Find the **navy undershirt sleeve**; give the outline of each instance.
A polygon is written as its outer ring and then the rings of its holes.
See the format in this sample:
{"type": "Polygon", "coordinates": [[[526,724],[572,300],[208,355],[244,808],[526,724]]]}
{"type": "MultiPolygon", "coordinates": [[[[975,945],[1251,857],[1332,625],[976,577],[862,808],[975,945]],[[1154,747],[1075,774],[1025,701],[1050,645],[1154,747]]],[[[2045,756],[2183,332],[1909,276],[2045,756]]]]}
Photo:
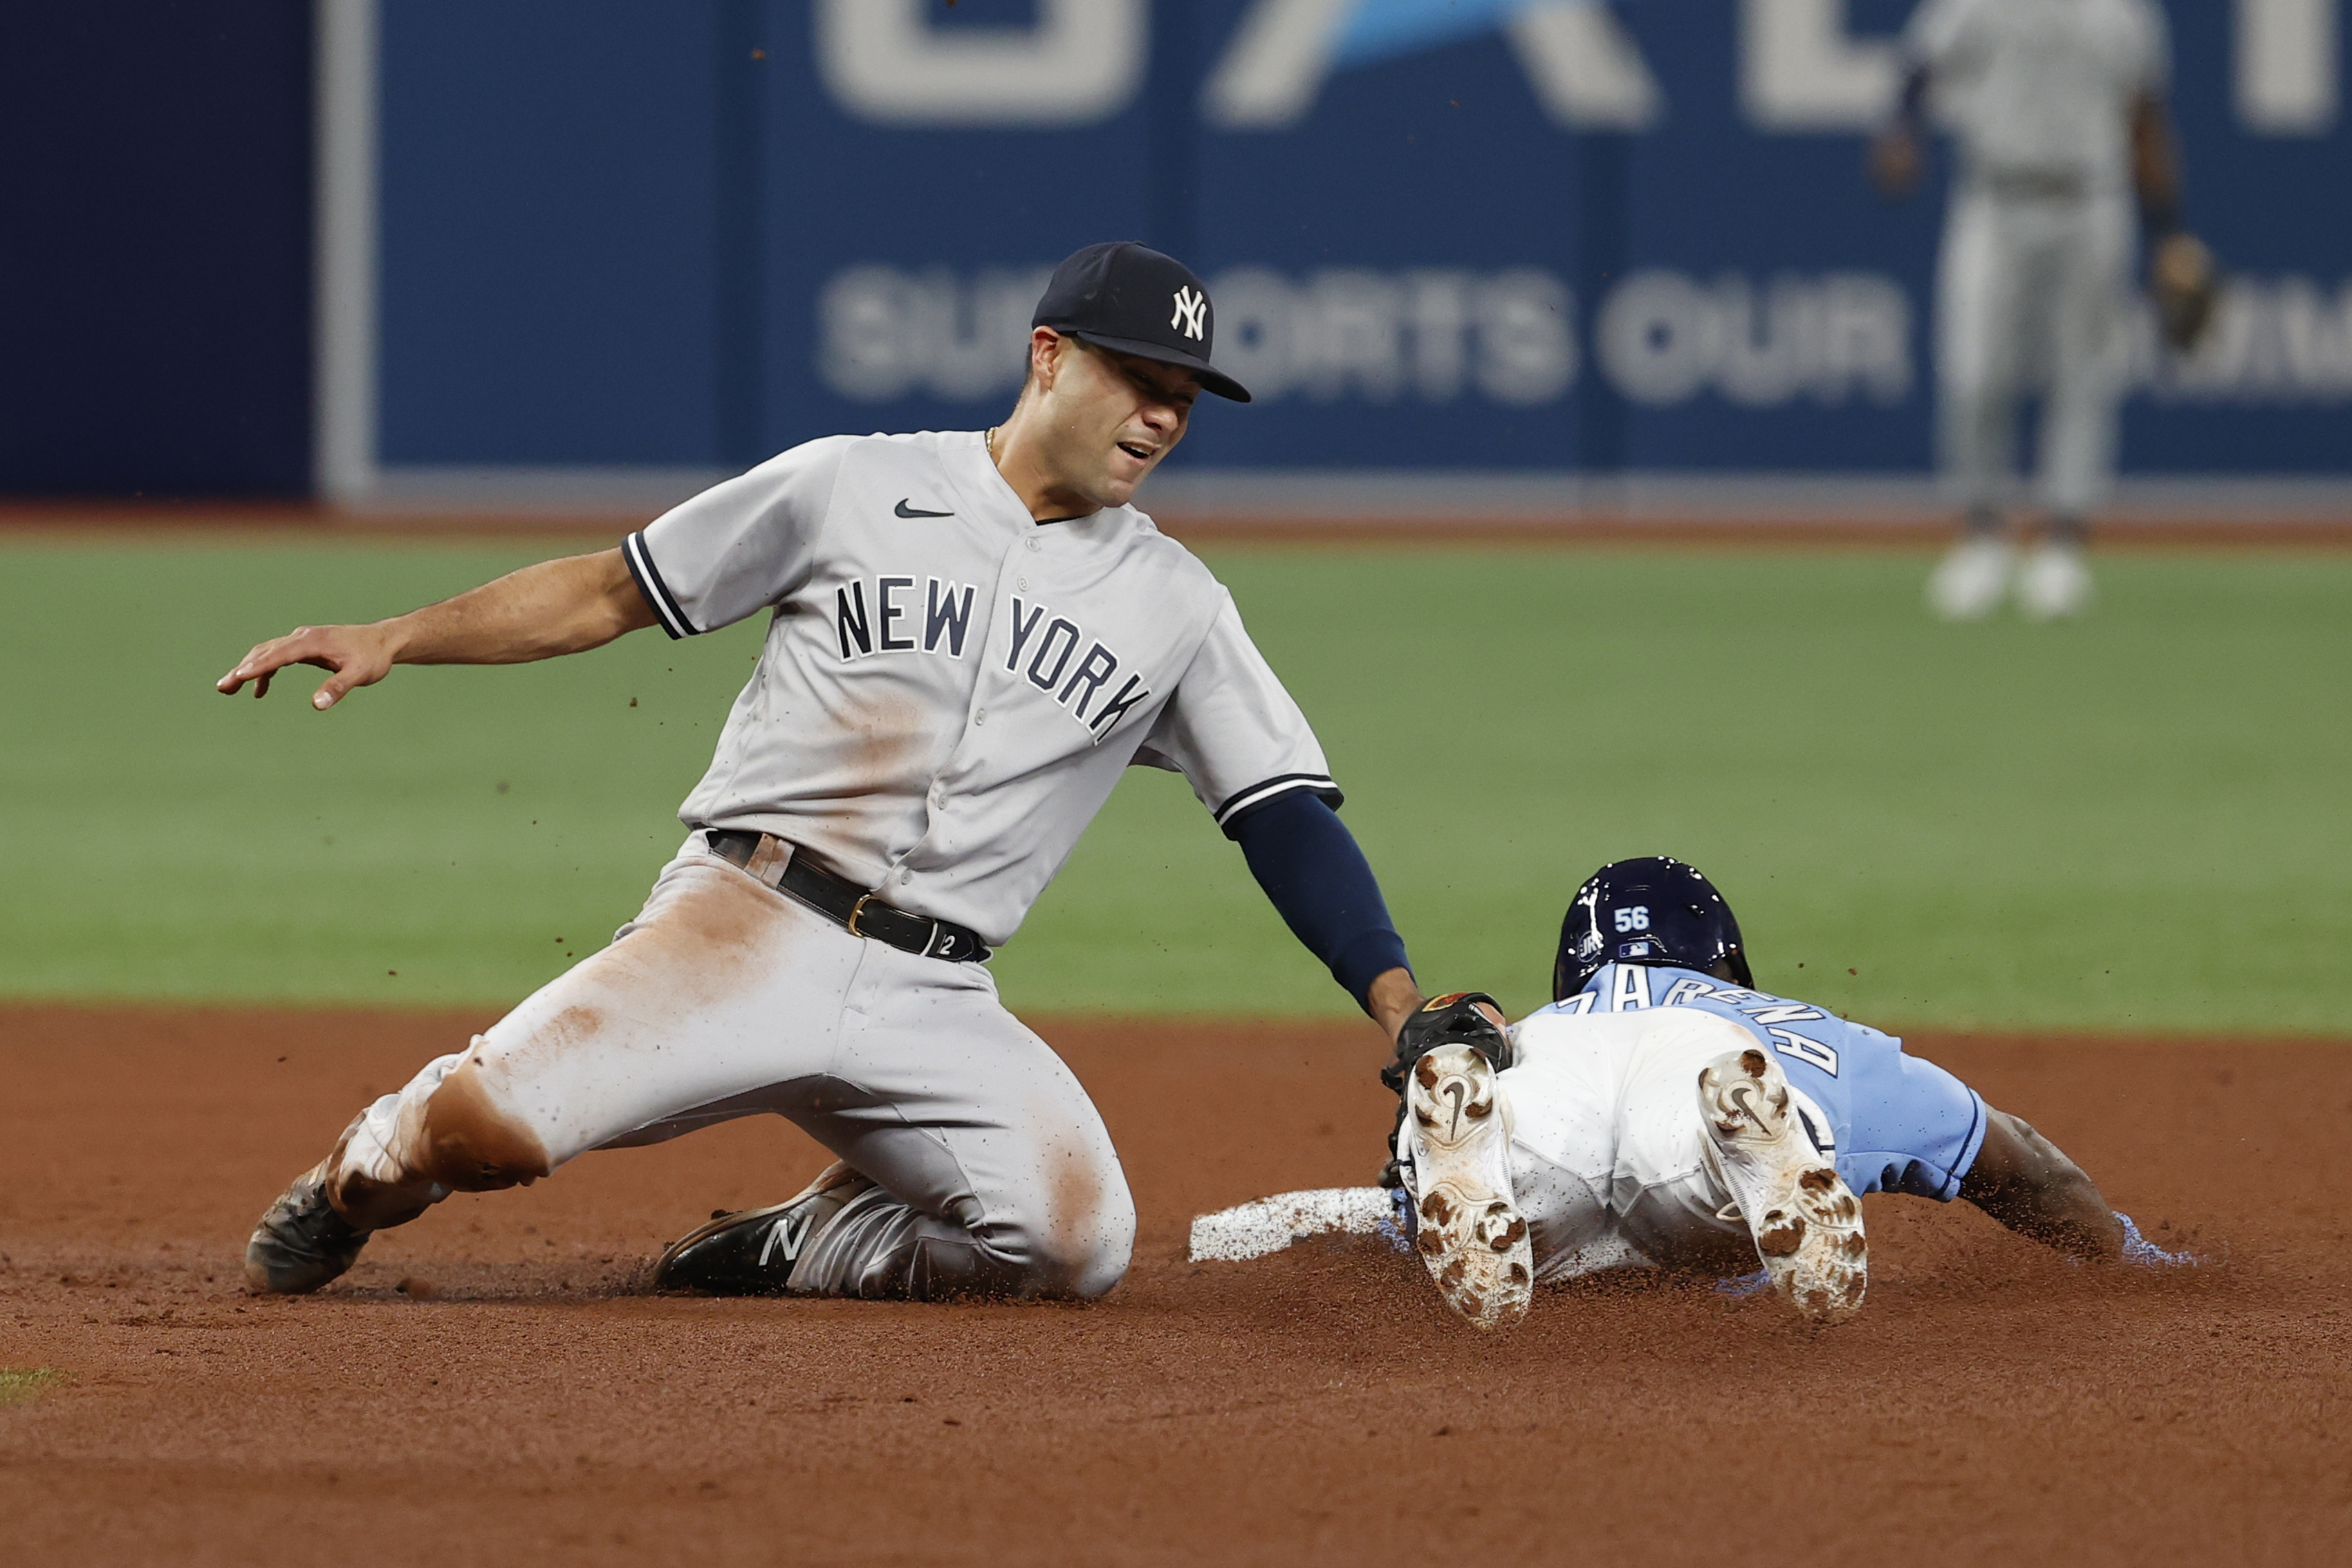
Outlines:
{"type": "Polygon", "coordinates": [[[1354,838],[1330,805],[1318,794],[1301,789],[1277,798],[1225,824],[1225,832],[1241,845],[1251,872],[1292,931],[1366,1011],[1371,981],[1391,968],[1409,967],[1403,941],[1394,929],[1374,875],[1354,838]]]}

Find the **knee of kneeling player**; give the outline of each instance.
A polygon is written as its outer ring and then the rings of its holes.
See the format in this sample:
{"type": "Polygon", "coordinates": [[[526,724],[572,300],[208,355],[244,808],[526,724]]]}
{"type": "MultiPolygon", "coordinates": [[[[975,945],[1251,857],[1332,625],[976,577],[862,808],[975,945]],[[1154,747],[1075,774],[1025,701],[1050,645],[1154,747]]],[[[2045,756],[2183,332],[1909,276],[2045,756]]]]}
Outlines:
{"type": "Polygon", "coordinates": [[[1017,1265],[1033,1294],[1061,1299],[1095,1299],[1107,1293],[1124,1278],[1131,1259],[1136,1223],[1132,1199],[1121,1174],[1115,1166],[1108,1172],[1081,1176],[1072,1172],[1049,1186],[1045,1199],[1032,1216],[1013,1222],[979,1228],[976,1234],[983,1246],[1017,1265]]]}
{"type": "Polygon", "coordinates": [[[449,1073],[435,1090],[425,1110],[421,1174],[455,1191],[484,1191],[525,1185],[551,1173],[551,1163],[537,1133],[501,1104],[488,1090],[475,1063],[469,1060],[449,1073]]]}

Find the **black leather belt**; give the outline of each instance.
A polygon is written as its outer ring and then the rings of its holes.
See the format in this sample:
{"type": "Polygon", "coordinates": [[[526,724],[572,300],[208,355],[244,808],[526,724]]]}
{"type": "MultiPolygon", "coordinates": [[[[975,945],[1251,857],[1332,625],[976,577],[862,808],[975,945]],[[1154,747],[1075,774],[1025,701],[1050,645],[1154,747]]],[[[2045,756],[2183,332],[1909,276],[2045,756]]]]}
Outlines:
{"type": "Polygon", "coordinates": [[[754,831],[705,830],[709,852],[747,871],[763,883],[835,920],[855,936],[877,940],[906,952],[956,962],[985,961],[993,953],[968,928],[903,911],[880,901],[877,894],[815,866],[798,853],[787,841],[754,831]]]}

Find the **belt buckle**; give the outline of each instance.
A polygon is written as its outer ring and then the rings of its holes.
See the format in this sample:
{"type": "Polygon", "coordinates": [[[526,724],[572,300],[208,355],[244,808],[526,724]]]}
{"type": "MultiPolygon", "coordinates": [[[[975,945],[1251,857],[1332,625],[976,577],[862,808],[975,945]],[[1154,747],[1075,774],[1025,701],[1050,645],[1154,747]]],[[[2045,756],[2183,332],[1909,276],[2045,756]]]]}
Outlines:
{"type": "Polygon", "coordinates": [[[860,895],[854,904],[845,923],[846,928],[853,936],[866,936],[858,929],[858,921],[867,903],[877,896],[870,891],[860,895]]]}

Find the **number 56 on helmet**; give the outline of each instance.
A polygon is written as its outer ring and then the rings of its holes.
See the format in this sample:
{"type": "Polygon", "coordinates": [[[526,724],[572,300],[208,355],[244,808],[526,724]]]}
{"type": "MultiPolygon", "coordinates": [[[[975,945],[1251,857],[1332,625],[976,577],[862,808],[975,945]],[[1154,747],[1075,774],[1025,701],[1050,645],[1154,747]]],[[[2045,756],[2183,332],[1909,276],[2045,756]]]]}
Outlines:
{"type": "Polygon", "coordinates": [[[1752,988],[1753,981],[1738,922],[1718,890],[1693,866],[1668,857],[1638,857],[1605,864],[1580,886],[1566,912],[1555,964],[1553,1000],[1577,993],[1602,966],[1613,962],[1685,967],[1705,972],[1721,963],[1739,986],[1752,988]]]}

